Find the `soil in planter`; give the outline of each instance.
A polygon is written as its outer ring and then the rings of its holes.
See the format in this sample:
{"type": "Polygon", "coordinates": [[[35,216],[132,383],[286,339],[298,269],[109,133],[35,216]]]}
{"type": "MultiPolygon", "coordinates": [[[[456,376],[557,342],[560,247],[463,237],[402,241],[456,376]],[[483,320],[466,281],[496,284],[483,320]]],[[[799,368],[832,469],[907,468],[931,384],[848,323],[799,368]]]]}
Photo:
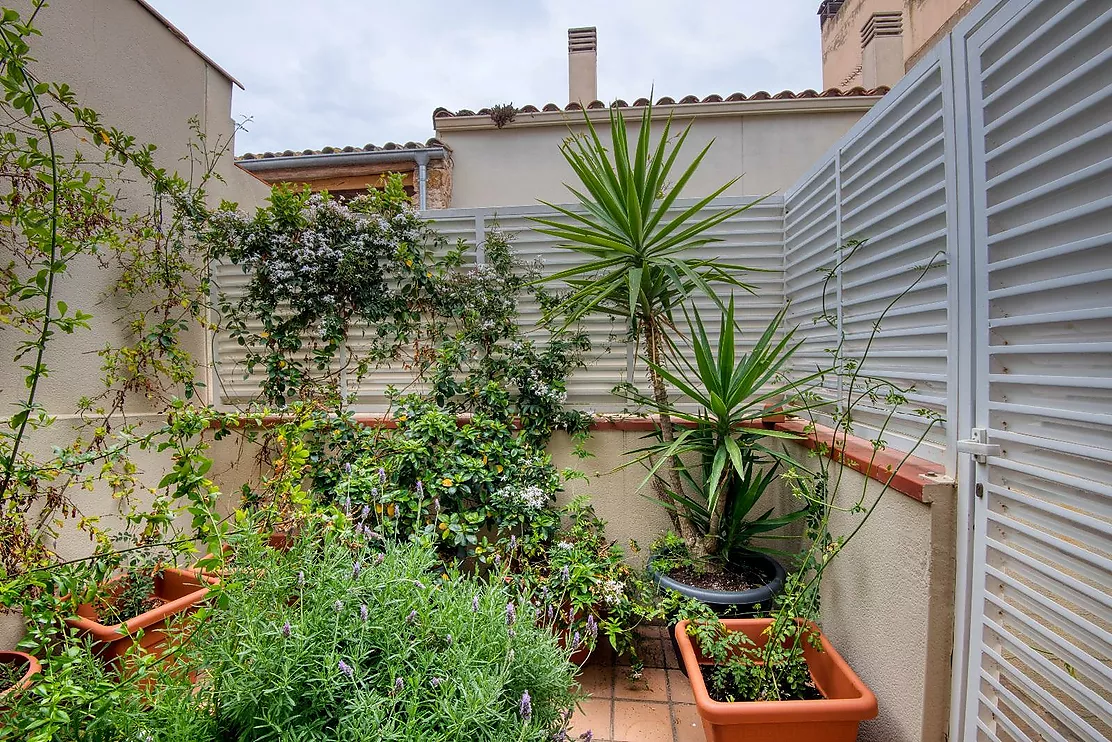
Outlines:
{"type": "MultiPolygon", "coordinates": [[[[713,665],[699,665],[707,691],[712,700],[726,703],[730,702],[762,700],[748,697],[742,690],[737,687],[729,673],[721,673],[719,668],[713,665]]],[[[780,700],[819,700],[824,697],[814,684],[813,679],[809,679],[802,693],[795,693],[793,689],[785,687],[780,687],[780,700]]]]}
{"type": "Polygon", "coordinates": [[[104,625],[111,625],[125,622],[135,617],[154,609],[163,603],[155,594],[155,579],[149,574],[130,572],[120,580],[120,587],[106,602],[104,606],[98,606],[97,611],[98,622],[104,625]]]}
{"type": "Polygon", "coordinates": [[[0,694],[8,690],[18,684],[26,673],[28,668],[28,663],[21,658],[20,661],[8,662],[0,662],[0,694]]]}
{"type": "Polygon", "coordinates": [[[691,566],[680,567],[666,572],[669,577],[681,583],[702,589],[711,590],[740,592],[758,588],[768,584],[775,577],[762,564],[747,563],[739,565],[727,565],[723,568],[699,568],[691,566]]]}

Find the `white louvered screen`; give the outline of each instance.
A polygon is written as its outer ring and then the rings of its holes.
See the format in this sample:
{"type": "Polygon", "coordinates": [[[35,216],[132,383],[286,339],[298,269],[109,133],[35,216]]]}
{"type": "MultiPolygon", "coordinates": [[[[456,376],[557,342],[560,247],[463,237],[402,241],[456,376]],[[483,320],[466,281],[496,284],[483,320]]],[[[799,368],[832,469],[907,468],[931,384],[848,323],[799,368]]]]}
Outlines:
{"type": "Polygon", "coordinates": [[[972,116],[973,237],[978,263],[979,320],[977,423],[1002,450],[978,468],[973,576],[973,621],[967,689],[965,735],[968,741],[1106,740],[1112,737],[1112,323],[1112,6],[1106,0],[1077,0],[1073,2],[1006,2],[961,40],[972,116]]]}
{"type": "MultiPolygon", "coordinates": [[[[567,386],[569,406],[581,409],[612,410],[616,401],[610,390],[626,380],[628,367],[625,338],[626,330],[624,323],[597,316],[585,319],[581,326],[591,340],[591,350],[587,353],[585,367],[577,370],[570,378],[567,386]]],[[[545,207],[498,209],[487,218],[487,230],[495,226],[511,237],[512,250],[517,259],[530,263],[539,263],[542,276],[551,276],[577,264],[579,256],[574,252],[557,248],[555,239],[533,230],[534,224],[529,217],[538,217],[570,221],[545,207]]],[[[542,318],[540,308],[534,301],[522,296],[519,300],[521,324],[527,335],[541,343],[548,333],[538,328],[542,318]]]]}
{"type": "MultiPolygon", "coordinates": [[[[801,375],[831,362],[831,352],[844,335],[843,356],[864,361],[860,372],[888,380],[905,390],[908,403],[889,417],[890,410],[873,408],[860,392],[867,382],[860,382],[852,400],[854,433],[868,439],[881,438],[888,446],[939,462],[945,462],[945,427],[914,411],[921,408],[945,416],[947,401],[948,285],[945,267],[951,214],[946,193],[946,109],[942,83],[949,70],[936,57],[931,65],[917,67],[896,93],[873,109],[802,182],[788,192],[785,209],[785,292],[791,308],[789,315],[804,343],[796,356],[795,371],[801,375]],[[857,249],[839,250],[857,239],[865,243],[857,249]],[[873,329],[883,313],[884,319],[878,332],[873,329]]],[[[831,398],[849,399],[849,383],[830,378],[831,398]]]]}
{"type": "MultiPolygon", "coordinates": [[[[754,269],[741,275],[754,292],[736,291],[739,351],[747,350],[783,304],[782,258],[783,202],[779,195],[766,199],[717,226],[711,233],[720,240],[693,253],[697,257],[713,258],[754,269]]],[[[498,209],[460,209],[428,211],[425,215],[452,246],[461,238],[469,245],[465,261],[482,262],[481,249],[486,231],[496,226],[511,237],[512,250],[521,261],[540,261],[543,275],[552,275],[572,266],[581,259],[575,252],[557,247],[557,240],[534,230],[531,217],[558,217],[545,206],[498,209]]],[[[585,367],[574,372],[568,383],[569,405],[606,414],[622,412],[628,405],[611,393],[614,387],[628,379],[634,356],[626,340],[626,325],[601,316],[584,320],[592,345],[585,367]]],[[[360,381],[352,371],[343,378],[345,392],[354,395],[356,410],[380,411],[386,408],[385,390],[390,384],[403,391],[419,391],[411,366],[404,360],[375,370],[360,381]]],[[[262,378],[260,373],[244,379],[243,350],[223,333],[213,339],[221,402],[238,405],[256,397],[262,378]]],[[[213,275],[221,290],[234,298],[240,296],[247,278],[236,266],[217,265],[213,275]]],[[[524,299],[520,305],[522,326],[534,337],[543,340],[545,333],[536,329],[540,320],[539,307],[524,299]]],[[[720,313],[712,300],[703,296],[695,300],[710,333],[717,335],[720,313]]],[[[755,203],[758,198],[719,198],[704,213],[755,203]]],[[[374,329],[354,327],[349,342],[352,352],[358,355],[364,346],[362,338],[374,329]]],[[[635,366],[633,379],[644,393],[649,391],[644,369],[635,366]]],[[[672,213],[677,215],[694,202],[682,199],[675,204],[672,213]]],[[[682,315],[676,319],[683,326],[682,315]]]]}
{"type": "MultiPolygon", "coordinates": [[[[355,369],[350,369],[343,379],[344,392],[352,397],[355,408],[365,412],[381,412],[386,410],[389,404],[386,394],[388,388],[392,386],[401,394],[418,393],[426,389],[427,385],[417,381],[411,350],[403,349],[401,357],[397,360],[374,369],[362,378],[358,378],[355,369]]],[[[482,239],[476,225],[481,223],[481,215],[477,222],[475,213],[446,213],[436,220],[435,228],[446,241],[440,252],[454,248],[461,239],[467,247],[463,262],[463,268],[474,264],[476,239],[482,239]]],[[[349,347],[356,356],[365,350],[367,343],[365,339],[375,328],[356,325],[349,332],[349,347]]]]}
{"type": "MultiPolygon", "coordinates": [[[[802,341],[793,358],[793,369],[797,377],[804,377],[830,365],[832,352],[838,344],[838,330],[823,318],[837,318],[837,281],[828,280],[837,263],[839,239],[837,208],[836,158],[832,156],[789,193],[785,202],[784,232],[785,252],[783,272],[785,299],[789,304],[786,319],[787,326],[796,330],[793,340],[802,341]]],[[[831,398],[837,397],[836,378],[825,376],[823,381],[831,398]]]]}

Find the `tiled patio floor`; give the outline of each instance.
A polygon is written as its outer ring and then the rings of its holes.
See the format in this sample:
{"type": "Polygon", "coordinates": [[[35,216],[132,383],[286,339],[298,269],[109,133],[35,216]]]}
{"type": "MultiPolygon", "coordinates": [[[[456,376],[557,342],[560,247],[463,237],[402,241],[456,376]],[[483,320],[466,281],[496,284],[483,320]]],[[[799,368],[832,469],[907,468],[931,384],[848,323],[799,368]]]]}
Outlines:
{"type": "Polygon", "coordinates": [[[688,680],[679,669],[679,663],[663,626],[640,629],[645,670],[640,680],[630,681],[628,663],[607,651],[596,651],[583,670],[579,679],[585,693],[590,695],[573,718],[572,727],[576,735],[590,729],[596,742],[701,742],[705,739],[688,680]]]}

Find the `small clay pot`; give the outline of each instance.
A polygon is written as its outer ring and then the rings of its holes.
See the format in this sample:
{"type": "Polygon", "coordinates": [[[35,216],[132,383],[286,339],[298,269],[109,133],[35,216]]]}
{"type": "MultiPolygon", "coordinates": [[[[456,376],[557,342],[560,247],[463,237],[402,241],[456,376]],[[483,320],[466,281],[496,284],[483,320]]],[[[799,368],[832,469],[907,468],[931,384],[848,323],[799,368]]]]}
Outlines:
{"type": "MultiPolygon", "coordinates": [[[[155,579],[154,598],[160,603],[156,607],[124,622],[106,626],[98,622],[95,604],[90,603],[78,605],[77,616],[66,619],[68,625],[93,638],[96,652],[101,656],[111,660],[123,656],[137,640],[144,651],[163,656],[171,639],[166,626],[175,617],[193,612],[208,593],[210,586],[217,583],[217,579],[194,570],[166,568],[155,579]],[[135,636],[141,629],[143,634],[140,640],[135,636]]],[[[120,578],[115,578],[102,585],[102,589],[112,592],[120,578]]]]}
{"type": "Polygon", "coordinates": [[[13,685],[6,689],[0,690],[0,711],[6,708],[5,702],[9,695],[13,696],[29,688],[33,682],[33,676],[41,672],[41,666],[36,658],[26,653],[15,651],[0,651],[0,662],[7,665],[24,666],[25,671],[21,678],[13,685]]]}

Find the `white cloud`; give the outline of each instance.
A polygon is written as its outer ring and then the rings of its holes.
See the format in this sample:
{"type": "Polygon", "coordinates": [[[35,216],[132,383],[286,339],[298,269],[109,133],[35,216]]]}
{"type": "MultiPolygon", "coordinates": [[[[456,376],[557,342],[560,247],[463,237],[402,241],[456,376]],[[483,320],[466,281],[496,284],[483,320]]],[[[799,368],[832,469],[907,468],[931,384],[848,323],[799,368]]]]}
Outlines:
{"type": "Polygon", "coordinates": [[[389,5],[355,0],[152,0],[153,5],[191,38],[194,43],[245,84],[247,91],[236,91],[234,114],[253,118],[237,141],[238,152],[314,148],[425,139],[433,135],[431,113],[438,106],[474,109],[510,101],[518,105],[567,102],[566,28],[573,26],[598,26],[600,98],[634,100],[654,88],[656,97],[818,88],[821,81],[817,3],[806,0],[690,0],[686,3],[662,0],[469,0],[465,2],[422,0],[389,5]]]}

